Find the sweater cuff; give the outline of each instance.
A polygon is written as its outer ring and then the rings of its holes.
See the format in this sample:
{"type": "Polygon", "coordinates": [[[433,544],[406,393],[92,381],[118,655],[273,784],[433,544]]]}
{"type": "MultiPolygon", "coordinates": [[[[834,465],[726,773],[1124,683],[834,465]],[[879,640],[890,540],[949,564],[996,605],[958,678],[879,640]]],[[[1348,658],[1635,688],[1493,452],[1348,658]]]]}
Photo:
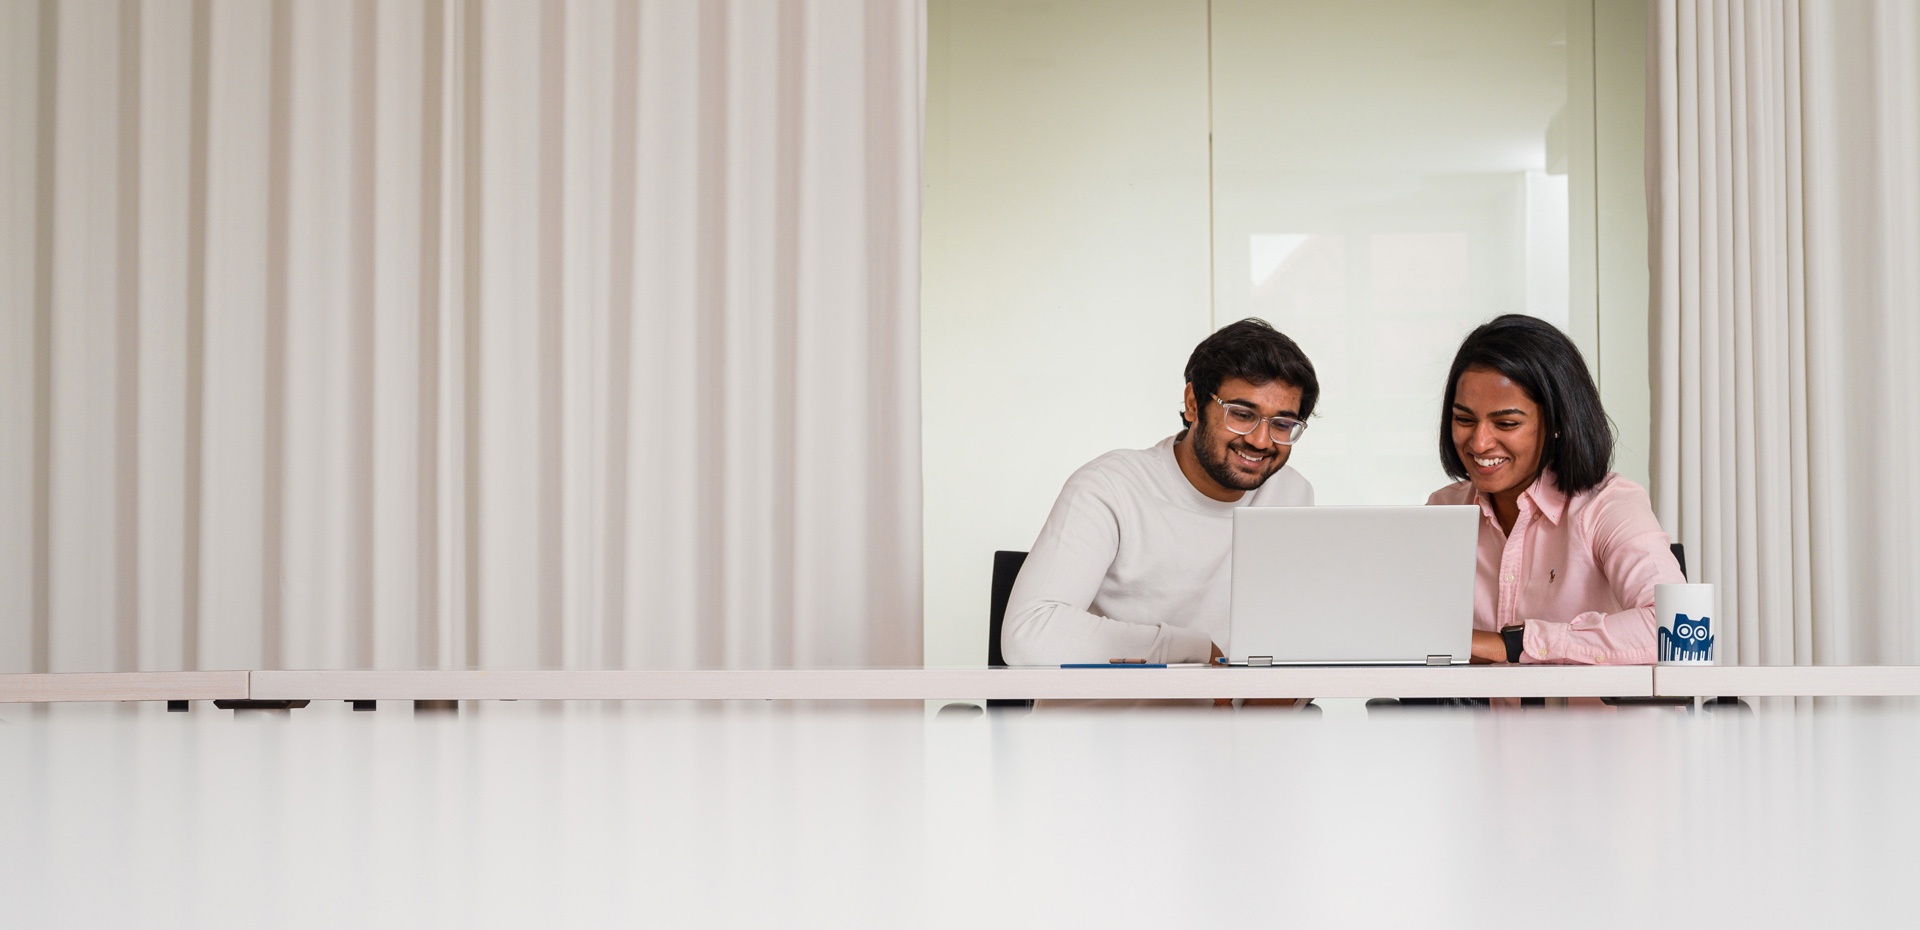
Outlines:
{"type": "Polygon", "coordinates": [[[1184,663],[1193,662],[1206,663],[1211,661],[1213,642],[1209,634],[1204,631],[1162,624],[1164,635],[1162,646],[1163,654],[1158,661],[1169,663],[1184,663]]]}

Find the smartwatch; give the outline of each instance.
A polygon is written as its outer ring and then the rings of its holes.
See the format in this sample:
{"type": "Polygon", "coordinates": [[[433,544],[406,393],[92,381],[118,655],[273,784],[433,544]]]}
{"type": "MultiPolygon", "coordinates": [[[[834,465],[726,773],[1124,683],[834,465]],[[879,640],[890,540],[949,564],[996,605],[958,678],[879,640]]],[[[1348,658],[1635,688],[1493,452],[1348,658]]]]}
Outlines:
{"type": "Polygon", "coordinates": [[[1511,663],[1518,663],[1523,650],[1525,625],[1514,625],[1500,631],[1506,645],[1507,661],[1511,663]]]}

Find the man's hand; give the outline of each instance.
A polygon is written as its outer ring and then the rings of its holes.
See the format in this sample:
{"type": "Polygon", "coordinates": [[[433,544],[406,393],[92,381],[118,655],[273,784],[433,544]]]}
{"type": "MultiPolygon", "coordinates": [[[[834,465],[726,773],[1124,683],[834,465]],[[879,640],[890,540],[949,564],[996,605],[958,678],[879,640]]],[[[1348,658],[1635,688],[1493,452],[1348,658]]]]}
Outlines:
{"type": "Polygon", "coordinates": [[[1471,647],[1471,663],[1476,664],[1505,664],[1507,660],[1507,649],[1504,637],[1499,633],[1474,629],[1471,647]]]}
{"type": "MultiPolygon", "coordinates": [[[[1250,698],[1243,701],[1243,706],[1254,707],[1260,706],[1283,707],[1290,707],[1295,706],[1295,700],[1290,698],[1250,698]]],[[[1228,698],[1214,699],[1214,706],[1232,708],[1234,699],[1228,698]]],[[[1217,644],[1212,644],[1212,659],[1216,660],[1224,657],[1224,653],[1217,644]]],[[[1219,663],[1210,661],[1210,666],[1218,667],[1219,663]]]]}

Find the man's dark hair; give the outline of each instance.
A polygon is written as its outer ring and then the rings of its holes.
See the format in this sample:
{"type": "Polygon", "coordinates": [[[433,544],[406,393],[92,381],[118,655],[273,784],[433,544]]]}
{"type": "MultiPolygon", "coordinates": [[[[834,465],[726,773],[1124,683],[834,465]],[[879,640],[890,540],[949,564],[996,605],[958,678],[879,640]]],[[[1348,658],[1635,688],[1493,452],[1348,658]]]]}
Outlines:
{"type": "Polygon", "coordinates": [[[1440,461],[1447,475],[1459,481],[1470,476],[1455,447],[1452,434],[1453,407],[1460,378],[1469,369],[1491,370],[1514,382],[1541,410],[1542,470],[1553,470],[1558,488],[1572,496],[1601,484],[1609,472],[1615,439],[1612,425],[1604,411],[1597,387],[1576,345],[1555,326],[1535,317],[1508,313],[1479,326],[1464,339],[1453,361],[1445,386],[1439,436],[1440,461]]]}
{"type": "MultiPolygon", "coordinates": [[[[1185,379],[1192,386],[1199,409],[1204,411],[1224,380],[1236,377],[1258,387],[1276,381],[1298,388],[1302,392],[1298,414],[1303,420],[1310,416],[1318,398],[1319,388],[1313,365],[1295,342],[1259,318],[1247,318],[1220,328],[1196,346],[1185,368],[1185,379]]],[[[1187,423],[1183,410],[1182,422],[1187,423]]]]}

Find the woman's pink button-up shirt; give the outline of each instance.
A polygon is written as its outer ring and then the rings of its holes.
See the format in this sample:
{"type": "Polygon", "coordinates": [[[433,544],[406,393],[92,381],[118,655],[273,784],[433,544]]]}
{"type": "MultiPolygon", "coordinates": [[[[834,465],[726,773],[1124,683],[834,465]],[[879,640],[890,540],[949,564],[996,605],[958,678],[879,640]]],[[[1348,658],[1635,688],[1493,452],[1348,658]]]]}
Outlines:
{"type": "Polygon", "coordinates": [[[1478,544],[1474,623],[1477,630],[1495,631],[1525,623],[1522,663],[1651,664],[1656,660],[1655,584],[1685,582],[1642,486],[1611,472],[1599,486],[1570,498],[1559,489],[1551,472],[1543,472],[1519,498],[1519,514],[1510,537],[1500,527],[1490,500],[1465,480],[1433,492],[1428,504],[1478,504],[1483,512],[1478,544]]]}

